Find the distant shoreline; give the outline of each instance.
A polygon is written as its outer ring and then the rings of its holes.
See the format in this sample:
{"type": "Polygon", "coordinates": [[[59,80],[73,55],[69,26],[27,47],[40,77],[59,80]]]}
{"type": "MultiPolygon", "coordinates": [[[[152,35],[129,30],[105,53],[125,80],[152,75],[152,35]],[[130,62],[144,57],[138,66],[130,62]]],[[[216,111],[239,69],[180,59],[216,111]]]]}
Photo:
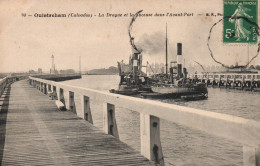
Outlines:
{"type": "Polygon", "coordinates": [[[105,73],[100,74],[96,73],[92,73],[90,74],[81,74],[84,75],[119,75],[117,74],[113,74],[109,73],[105,74],[105,73]]]}
{"type": "Polygon", "coordinates": [[[118,75],[119,71],[118,71],[117,67],[112,66],[110,67],[106,69],[107,68],[98,69],[94,69],[84,72],[85,73],[88,75],[118,75]]]}

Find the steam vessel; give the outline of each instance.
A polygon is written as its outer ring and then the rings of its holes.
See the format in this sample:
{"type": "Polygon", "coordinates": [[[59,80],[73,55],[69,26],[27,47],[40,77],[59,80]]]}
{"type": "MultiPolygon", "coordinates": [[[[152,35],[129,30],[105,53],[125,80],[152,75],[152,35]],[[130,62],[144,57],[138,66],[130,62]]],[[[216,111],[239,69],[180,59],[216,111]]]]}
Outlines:
{"type": "Polygon", "coordinates": [[[168,51],[167,24],[166,26],[166,57],[165,70],[166,68],[165,76],[156,83],[152,85],[151,84],[152,93],[144,93],[140,94],[144,97],[163,98],[181,98],[185,100],[191,100],[206,99],[208,93],[206,85],[203,83],[196,83],[187,78],[187,70],[186,68],[182,68],[182,43],[177,43],[177,67],[175,64],[176,62],[173,62],[174,66],[170,66],[170,75],[168,75],[168,51]]]}
{"type": "MultiPolygon", "coordinates": [[[[144,97],[163,98],[181,98],[185,100],[192,100],[203,99],[207,98],[208,91],[206,85],[203,83],[195,83],[191,80],[187,78],[187,70],[186,68],[182,68],[182,43],[178,43],[177,46],[177,66],[174,66],[170,67],[170,75],[168,75],[167,66],[167,64],[166,66],[166,73],[164,79],[159,80],[158,83],[151,85],[152,93],[144,93],[140,94],[144,97]]],[[[167,41],[166,39],[166,58],[167,60],[167,41]]]]}
{"type": "Polygon", "coordinates": [[[149,77],[144,73],[142,71],[142,51],[137,48],[134,43],[134,39],[131,35],[132,23],[137,18],[138,12],[133,18],[130,24],[129,28],[129,32],[130,42],[132,46],[133,50],[133,54],[130,56],[128,65],[122,62],[118,62],[118,66],[120,78],[118,89],[111,89],[110,92],[119,94],[128,95],[133,95],[140,94],[144,97],[161,98],[181,98],[185,100],[192,100],[203,99],[207,98],[208,91],[206,85],[203,83],[196,83],[191,80],[187,78],[187,72],[186,68],[182,68],[182,44],[180,43],[177,44],[177,66],[172,66],[170,69],[170,73],[168,73],[168,55],[167,46],[168,42],[167,35],[167,25],[166,28],[166,62],[165,66],[166,70],[165,74],[155,75],[149,77]]]}
{"type": "Polygon", "coordinates": [[[126,95],[134,95],[138,94],[142,92],[152,92],[151,90],[150,83],[149,85],[150,80],[147,76],[146,74],[141,71],[142,67],[142,55],[138,53],[134,53],[134,54],[130,56],[129,60],[129,64],[125,64],[122,60],[122,62],[118,62],[118,66],[120,79],[120,82],[117,90],[113,89],[110,90],[111,93],[114,93],[126,95]]]}
{"type": "Polygon", "coordinates": [[[115,93],[127,95],[134,95],[143,92],[151,92],[151,88],[149,84],[149,79],[142,71],[142,53],[141,55],[142,50],[140,50],[135,46],[134,39],[131,34],[132,26],[139,13],[143,12],[141,10],[135,14],[132,19],[129,26],[128,32],[130,40],[130,43],[132,47],[133,53],[130,57],[129,59],[129,63],[128,65],[123,63],[124,62],[118,62],[118,66],[120,78],[120,82],[118,88],[119,89],[111,89],[110,91],[111,93],[115,93]]]}

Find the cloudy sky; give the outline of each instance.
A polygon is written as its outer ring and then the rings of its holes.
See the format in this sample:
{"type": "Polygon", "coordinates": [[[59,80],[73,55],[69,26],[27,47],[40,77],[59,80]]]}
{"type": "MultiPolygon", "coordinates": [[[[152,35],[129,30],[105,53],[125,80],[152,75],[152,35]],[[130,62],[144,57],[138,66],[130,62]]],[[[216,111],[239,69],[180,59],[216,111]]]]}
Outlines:
{"type": "MultiPolygon", "coordinates": [[[[158,3],[158,0],[133,0],[129,1],[111,0],[34,0],[22,0],[18,2],[6,0],[1,0],[0,5],[0,72],[14,72],[27,71],[30,69],[36,70],[41,67],[44,71],[49,71],[51,64],[51,55],[55,55],[55,63],[58,70],[72,68],[78,71],[79,61],[81,55],[82,69],[85,70],[96,68],[106,68],[110,66],[116,66],[117,61],[125,60],[126,62],[131,52],[131,47],[129,42],[128,27],[131,20],[129,13],[135,13],[142,9],[144,14],[151,14],[182,13],[184,16],[174,17],[170,17],[166,16],[160,17],[155,16],[151,17],[138,17],[134,23],[132,31],[137,47],[143,48],[143,55],[144,61],[155,62],[164,62],[165,54],[165,34],[166,22],[168,29],[169,51],[170,60],[176,60],[176,46],[178,42],[183,43],[183,56],[185,60],[185,65],[195,65],[194,61],[197,61],[206,66],[211,65],[217,65],[210,56],[207,46],[207,40],[211,26],[223,17],[215,16],[207,17],[205,13],[223,14],[223,9],[222,0],[197,0],[196,3],[192,0],[168,0],[158,3]],[[68,14],[73,13],[86,14],[92,14],[92,18],[82,17],[48,18],[38,17],[34,17],[35,13],[42,14],[68,14]],[[119,17],[106,17],[107,13],[116,14],[128,14],[127,16],[119,17]],[[99,13],[105,15],[105,17],[98,17],[99,13]],[[22,13],[26,13],[27,17],[22,17],[22,13]],[[193,16],[186,15],[193,13],[193,16]]],[[[224,45],[222,42],[222,23],[219,23],[214,29],[210,43],[214,54],[218,60],[226,64],[233,64],[237,62],[242,65],[246,63],[248,58],[248,52],[251,59],[257,52],[256,45],[242,45],[236,46],[224,45]]],[[[258,58],[251,64],[260,64],[260,58],[258,58]]]]}

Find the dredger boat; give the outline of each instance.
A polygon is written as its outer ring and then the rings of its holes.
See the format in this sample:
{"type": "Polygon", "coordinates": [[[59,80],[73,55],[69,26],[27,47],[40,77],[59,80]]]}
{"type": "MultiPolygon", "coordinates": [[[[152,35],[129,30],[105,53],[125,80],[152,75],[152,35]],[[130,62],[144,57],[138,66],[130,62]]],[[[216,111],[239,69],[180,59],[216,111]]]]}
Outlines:
{"type": "Polygon", "coordinates": [[[122,60],[122,62],[118,62],[118,67],[119,71],[120,81],[118,88],[119,89],[111,89],[110,92],[113,93],[121,94],[126,95],[134,95],[138,94],[142,92],[152,92],[149,83],[149,79],[146,74],[141,71],[142,67],[142,55],[138,53],[134,53],[134,54],[130,56],[129,60],[129,64],[125,64],[122,60]]]}
{"type": "Polygon", "coordinates": [[[141,10],[134,15],[130,23],[128,31],[129,33],[130,43],[132,47],[133,53],[130,57],[129,60],[129,64],[126,64],[122,62],[118,62],[118,66],[120,78],[120,82],[118,88],[119,89],[111,89],[110,92],[113,93],[121,94],[126,95],[133,95],[137,94],[141,92],[151,92],[151,88],[149,84],[149,79],[146,75],[146,74],[142,72],[142,53],[141,55],[142,50],[140,50],[135,46],[134,41],[134,37],[132,37],[131,32],[133,23],[137,17],[139,13],[143,12],[141,10]]]}

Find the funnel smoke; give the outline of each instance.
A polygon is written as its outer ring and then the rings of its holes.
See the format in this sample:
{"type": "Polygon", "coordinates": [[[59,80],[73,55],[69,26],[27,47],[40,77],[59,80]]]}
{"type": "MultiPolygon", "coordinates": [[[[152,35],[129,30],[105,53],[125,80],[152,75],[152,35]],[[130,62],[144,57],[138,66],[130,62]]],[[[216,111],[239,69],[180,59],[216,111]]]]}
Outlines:
{"type": "Polygon", "coordinates": [[[139,38],[141,39],[137,42],[137,46],[141,48],[143,52],[149,55],[156,55],[156,54],[165,52],[165,34],[161,32],[157,32],[151,35],[144,34],[144,35],[139,38]]]}

